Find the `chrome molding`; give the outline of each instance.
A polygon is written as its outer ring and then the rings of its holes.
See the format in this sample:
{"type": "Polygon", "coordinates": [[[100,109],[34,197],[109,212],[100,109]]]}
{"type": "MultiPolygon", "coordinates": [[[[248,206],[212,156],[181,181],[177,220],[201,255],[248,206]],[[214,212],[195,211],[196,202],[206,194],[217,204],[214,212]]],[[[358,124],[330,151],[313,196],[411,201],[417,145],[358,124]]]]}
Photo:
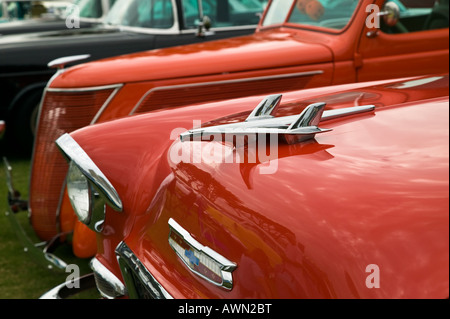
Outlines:
{"type": "Polygon", "coordinates": [[[114,90],[105,102],[101,107],[97,113],[94,117],[90,124],[92,124],[91,125],[96,123],[101,115],[102,115],[104,111],[108,106],[113,99],[117,94],[122,87],[124,85],[116,85],[110,88],[116,87],[115,88],[114,90]]]}
{"type": "Polygon", "coordinates": [[[133,115],[147,97],[149,95],[154,92],[159,91],[168,91],[182,89],[200,87],[204,86],[206,87],[214,85],[220,85],[242,83],[261,81],[265,80],[284,79],[292,78],[297,77],[304,77],[314,75],[322,74],[325,72],[321,70],[312,71],[295,73],[290,73],[286,74],[265,76],[251,77],[243,79],[222,80],[218,81],[199,82],[197,83],[175,85],[165,86],[161,86],[153,88],[146,92],[133,109],[130,113],[130,115],[133,115]]]}
{"type": "Polygon", "coordinates": [[[142,298],[161,299],[174,299],[162,286],[148,270],[127,245],[123,242],[120,242],[116,249],[117,258],[128,293],[129,298],[134,299],[142,298]]]}
{"type": "MultiPolygon", "coordinates": [[[[281,95],[271,95],[264,99],[256,108],[244,122],[221,125],[202,128],[193,129],[181,134],[180,137],[181,142],[195,140],[211,140],[211,137],[219,135],[240,136],[245,136],[261,134],[272,134],[280,136],[289,144],[297,143],[303,141],[314,138],[316,134],[330,131],[330,129],[322,129],[318,127],[320,122],[361,113],[373,111],[376,107],[372,105],[360,106],[324,111],[326,103],[315,103],[308,106],[301,114],[297,115],[282,117],[275,117],[271,115],[277,108],[281,99],[281,95]]],[[[226,140],[232,140],[231,138],[226,140]]]]}
{"type": "Polygon", "coordinates": [[[104,298],[111,299],[124,296],[127,294],[126,288],[120,279],[119,279],[105,266],[96,258],[93,258],[90,263],[90,266],[94,274],[97,288],[100,293],[104,298]]]}
{"type": "Polygon", "coordinates": [[[95,187],[104,195],[106,201],[115,211],[122,211],[122,202],[117,192],[111,183],[81,147],[70,135],[66,133],[57,140],[56,143],[59,148],[68,160],[75,164],[95,187]]]}
{"type": "Polygon", "coordinates": [[[72,88],[54,88],[48,87],[46,90],[49,92],[70,92],[68,93],[77,92],[84,92],[97,91],[111,89],[119,88],[123,86],[123,84],[111,84],[113,85],[108,85],[92,87],[72,88]]]}
{"type": "Polygon", "coordinates": [[[190,233],[180,226],[176,221],[171,218],[168,222],[170,230],[169,237],[169,244],[181,260],[187,267],[190,271],[209,282],[217,286],[230,290],[233,288],[233,283],[232,272],[237,268],[237,264],[230,261],[210,248],[202,245],[190,235],[190,233]],[[202,272],[201,268],[206,268],[208,272],[202,272]]]}

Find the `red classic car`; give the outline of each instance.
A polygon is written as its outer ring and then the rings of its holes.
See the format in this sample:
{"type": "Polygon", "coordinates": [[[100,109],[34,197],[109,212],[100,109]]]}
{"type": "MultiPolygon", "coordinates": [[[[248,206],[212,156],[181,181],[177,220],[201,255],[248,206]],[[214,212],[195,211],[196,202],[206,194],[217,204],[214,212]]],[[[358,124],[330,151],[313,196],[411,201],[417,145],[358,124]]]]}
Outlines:
{"type": "MultiPolygon", "coordinates": [[[[57,144],[69,162],[67,185],[70,199],[79,219],[97,234],[98,253],[91,263],[99,290],[104,297],[157,298],[449,298],[449,116],[448,75],[323,88],[194,105],[174,110],[164,110],[87,127],[59,137],[57,144]]],[[[44,297],[58,297],[58,290],[44,297]]]]}
{"type": "MultiPolygon", "coordinates": [[[[269,94],[322,86],[449,72],[448,17],[444,13],[449,1],[441,0],[433,6],[429,3],[420,8],[408,6],[408,1],[362,0],[317,1],[271,0],[254,35],[121,56],[85,64],[61,71],[49,82],[42,100],[32,166],[29,206],[32,226],[41,239],[50,240],[62,233],[74,230],[73,245],[75,254],[80,257],[90,257],[96,253],[95,235],[82,224],[77,223],[66,192],[65,181],[68,166],[59,153],[54,142],[60,135],[89,125],[160,109],[173,109],[186,105],[254,95],[269,94]]],[[[201,105],[201,112],[208,114],[207,106],[201,105]]],[[[224,111],[230,108],[226,102],[224,111]]]]}

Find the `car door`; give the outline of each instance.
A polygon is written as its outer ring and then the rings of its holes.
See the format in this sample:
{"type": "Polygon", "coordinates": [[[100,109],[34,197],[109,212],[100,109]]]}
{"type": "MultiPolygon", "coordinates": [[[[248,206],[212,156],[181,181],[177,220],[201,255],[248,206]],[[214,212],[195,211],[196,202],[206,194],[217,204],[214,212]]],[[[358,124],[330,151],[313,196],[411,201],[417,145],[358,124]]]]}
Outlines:
{"type": "Polygon", "coordinates": [[[434,73],[448,73],[449,64],[448,60],[449,56],[449,35],[448,8],[449,0],[424,1],[404,0],[386,1],[374,1],[374,4],[366,9],[368,16],[366,22],[365,30],[361,35],[360,42],[356,56],[357,76],[358,81],[375,80],[385,78],[392,78],[434,73]],[[399,18],[397,23],[387,23],[387,17],[386,2],[390,6],[397,6],[399,11],[399,18]]]}

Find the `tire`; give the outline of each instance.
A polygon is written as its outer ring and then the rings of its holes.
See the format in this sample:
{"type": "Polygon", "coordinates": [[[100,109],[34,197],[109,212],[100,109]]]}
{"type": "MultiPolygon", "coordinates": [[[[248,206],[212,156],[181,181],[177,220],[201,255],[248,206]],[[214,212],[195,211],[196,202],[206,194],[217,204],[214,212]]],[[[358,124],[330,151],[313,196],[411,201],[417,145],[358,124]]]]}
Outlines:
{"type": "Polygon", "coordinates": [[[37,122],[39,107],[43,92],[42,90],[38,89],[29,92],[15,103],[12,113],[13,117],[8,120],[11,124],[11,128],[9,129],[9,123],[7,123],[7,129],[5,137],[8,144],[8,153],[12,153],[15,155],[23,155],[27,156],[31,155],[33,147],[35,134],[36,134],[37,122]]]}

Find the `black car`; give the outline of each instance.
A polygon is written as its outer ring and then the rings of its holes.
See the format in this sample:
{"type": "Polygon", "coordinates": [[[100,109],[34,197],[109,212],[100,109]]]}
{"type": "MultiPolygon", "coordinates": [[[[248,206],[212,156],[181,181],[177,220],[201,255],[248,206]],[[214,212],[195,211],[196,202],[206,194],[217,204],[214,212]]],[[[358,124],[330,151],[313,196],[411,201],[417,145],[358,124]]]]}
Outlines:
{"type": "Polygon", "coordinates": [[[49,79],[57,72],[63,72],[64,63],[78,63],[135,52],[243,35],[252,33],[258,24],[260,15],[264,9],[261,1],[257,0],[117,0],[102,24],[91,28],[76,28],[53,31],[4,36],[0,37],[0,120],[6,120],[6,131],[5,138],[9,148],[29,153],[32,147],[32,138],[35,126],[35,120],[42,93],[49,79]],[[68,56],[77,56],[72,59],[65,59],[49,64],[53,60],[68,56]]]}
{"type": "Polygon", "coordinates": [[[76,0],[72,3],[67,0],[60,1],[61,7],[58,6],[59,1],[47,1],[43,4],[39,5],[34,1],[4,1],[0,0],[0,16],[5,20],[12,20],[12,21],[0,23],[0,36],[26,33],[61,30],[66,29],[71,22],[71,15],[76,15],[78,20],[76,25],[82,28],[89,28],[101,23],[116,0],[76,0]],[[13,3],[12,12],[8,12],[6,4],[10,2],[13,3]],[[25,16],[29,16],[28,20],[25,16]]]}

